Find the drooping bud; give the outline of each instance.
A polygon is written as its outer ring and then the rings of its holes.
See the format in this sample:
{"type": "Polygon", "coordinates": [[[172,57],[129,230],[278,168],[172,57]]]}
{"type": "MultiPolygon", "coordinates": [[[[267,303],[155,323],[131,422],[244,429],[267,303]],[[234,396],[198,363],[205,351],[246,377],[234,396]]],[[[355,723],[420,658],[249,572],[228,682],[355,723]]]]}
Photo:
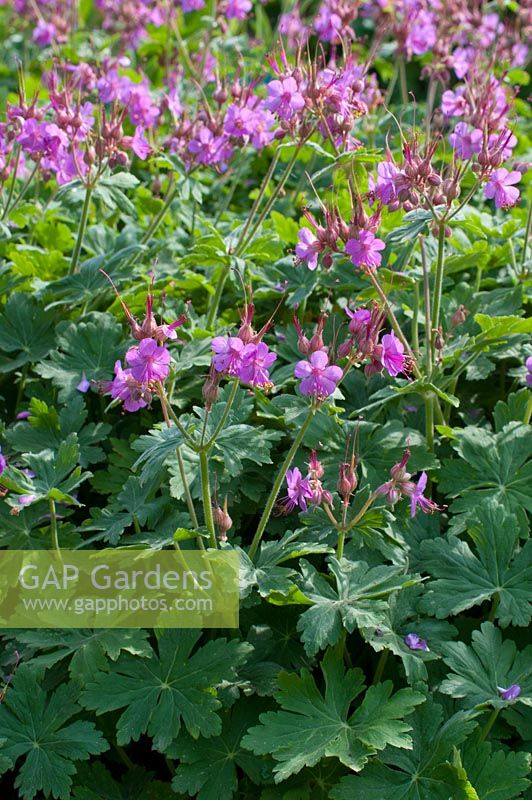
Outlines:
{"type": "Polygon", "coordinates": [[[221,376],[221,374],[215,370],[212,364],[207,378],[202,388],[202,395],[205,402],[205,407],[208,411],[216,401],[219,393],[219,387],[221,376]]]}
{"type": "Polygon", "coordinates": [[[213,507],[213,519],[219,531],[219,538],[220,542],[227,542],[227,532],[231,529],[233,522],[228,512],[228,500],[226,495],[222,509],[217,503],[213,507]]]}
{"type": "Polygon", "coordinates": [[[463,304],[460,304],[458,308],[452,316],[451,319],[451,324],[453,327],[457,327],[465,322],[470,312],[467,310],[463,304]]]}

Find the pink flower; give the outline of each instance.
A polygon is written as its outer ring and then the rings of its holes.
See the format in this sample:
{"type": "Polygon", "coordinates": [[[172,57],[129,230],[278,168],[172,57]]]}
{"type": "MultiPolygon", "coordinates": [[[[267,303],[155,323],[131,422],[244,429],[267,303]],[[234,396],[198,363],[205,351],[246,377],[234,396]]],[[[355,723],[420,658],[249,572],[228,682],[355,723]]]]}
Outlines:
{"type": "Polygon", "coordinates": [[[384,205],[388,205],[397,199],[397,192],[395,180],[396,176],[402,174],[392,161],[386,161],[378,164],[377,169],[377,183],[370,175],[370,188],[384,205]]]}
{"type": "Polygon", "coordinates": [[[135,133],[131,141],[131,148],[140,160],[144,160],[151,154],[151,148],[144,134],[144,129],[138,125],[135,130],[135,133]]]}
{"type": "Polygon", "coordinates": [[[345,246],[345,250],[351,257],[352,263],[357,266],[364,266],[373,269],[381,264],[382,258],[379,251],[383,250],[386,246],[384,242],[376,237],[371,231],[361,230],[357,238],[348,240],[345,246]]]}
{"type": "Polygon", "coordinates": [[[410,496],[411,500],[411,517],[415,516],[418,504],[424,513],[432,513],[439,508],[434,502],[424,497],[423,493],[426,487],[427,481],[427,473],[422,472],[418,481],[418,482],[410,496]]]}
{"type": "Polygon", "coordinates": [[[335,392],[336,385],[341,378],[343,373],[341,368],[337,366],[329,366],[327,353],[322,350],[318,350],[311,354],[309,361],[301,360],[296,365],[294,371],[296,377],[302,379],[300,386],[301,393],[306,396],[313,396],[319,400],[325,399],[335,392]]]}
{"type": "Polygon", "coordinates": [[[321,250],[322,246],[318,239],[309,228],[302,228],[299,232],[299,242],[296,246],[295,251],[297,257],[300,262],[305,261],[309,269],[313,271],[317,268],[318,260],[318,254],[321,250]]]}
{"type": "Polygon", "coordinates": [[[308,477],[304,479],[299,468],[296,467],[292,470],[287,470],[286,477],[288,492],[288,496],[284,499],[284,504],[287,510],[291,511],[298,505],[303,511],[307,511],[307,500],[312,500],[313,494],[308,477]]]}
{"type": "Polygon", "coordinates": [[[268,98],[265,104],[269,110],[276,112],[281,119],[290,120],[296,112],[300,111],[305,105],[305,101],[299,89],[296,81],[292,76],[281,80],[274,80],[268,83],[267,88],[268,98]]]}
{"type": "Polygon", "coordinates": [[[463,116],[469,106],[466,99],[464,96],[464,87],[459,87],[456,91],[448,90],[443,92],[441,105],[442,111],[445,116],[463,116]]]}
{"type": "Polygon", "coordinates": [[[4,472],[7,466],[7,461],[4,455],[3,455],[1,451],[1,446],[0,449],[0,475],[4,472]]]}
{"type": "Polygon", "coordinates": [[[526,359],[525,365],[527,370],[526,381],[528,386],[532,388],[532,356],[531,356],[526,359]]]}
{"type": "Polygon", "coordinates": [[[371,319],[371,313],[369,310],[362,308],[353,312],[349,308],[345,308],[346,312],[350,319],[349,326],[349,331],[356,336],[366,332],[368,326],[371,319]]]}
{"type": "Polygon", "coordinates": [[[413,19],[409,28],[406,40],[406,45],[409,50],[416,55],[421,55],[432,49],[436,43],[437,35],[433,17],[431,13],[421,10],[413,19]]]}
{"type": "Polygon", "coordinates": [[[380,356],[381,363],[391,376],[394,377],[404,370],[405,363],[404,348],[403,344],[395,335],[393,331],[383,336],[381,342],[382,352],[380,356]]]}
{"type": "Polygon", "coordinates": [[[90,382],[87,378],[85,372],[84,373],[83,371],[81,380],[76,387],[77,391],[81,392],[82,393],[86,393],[90,388],[90,382]]]}
{"type": "Polygon", "coordinates": [[[404,643],[412,650],[421,650],[429,652],[429,648],[426,641],[419,636],[418,634],[414,633],[408,633],[404,638],[404,643]]]}
{"type": "Polygon", "coordinates": [[[152,397],[151,391],[147,383],[141,382],[135,379],[130,369],[123,370],[120,361],[116,361],[114,366],[115,378],[103,386],[104,392],[111,395],[113,399],[118,399],[122,400],[124,409],[129,412],[135,412],[144,407],[150,404],[152,397]]]}
{"type": "Polygon", "coordinates": [[[50,45],[53,41],[57,33],[55,25],[51,23],[47,23],[44,19],[40,19],[32,33],[32,38],[35,43],[42,47],[50,45]]]}
{"type": "Polygon", "coordinates": [[[470,159],[474,154],[478,154],[482,150],[483,136],[483,132],[479,129],[471,129],[465,122],[461,122],[456,125],[453,133],[450,133],[449,140],[458,158],[465,160],[470,159]]]}
{"type": "Polygon", "coordinates": [[[243,341],[237,337],[220,337],[213,338],[211,344],[211,348],[215,354],[213,358],[213,366],[216,371],[230,375],[237,375],[241,367],[243,351],[245,346],[243,341]]]}
{"type": "Polygon", "coordinates": [[[227,0],[227,3],[225,7],[225,13],[228,19],[244,20],[252,8],[252,4],[251,0],[227,0]]]}
{"type": "Polygon", "coordinates": [[[129,349],[126,354],[126,361],[130,365],[133,378],[140,383],[147,383],[153,381],[164,381],[168,375],[171,358],[170,352],[163,346],[159,346],[153,339],[145,338],[140,341],[138,346],[134,346],[129,349]]]}
{"type": "Polygon", "coordinates": [[[256,345],[252,344],[246,344],[242,351],[242,365],[239,371],[239,376],[242,382],[254,386],[263,387],[271,385],[270,377],[268,371],[277,358],[277,354],[269,351],[268,347],[264,342],[260,342],[256,345]]]}
{"type": "Polygon", "coordinates": [[[495,199],[495,207],[506,209],[516,204],[520,194],[519,190],[512,185],[519,182],[522,176],[520,172],[514,171],[510,173],[505,168],[500,168],[493,171],[485,188],[485,196],[489,199],[495,199]]]}

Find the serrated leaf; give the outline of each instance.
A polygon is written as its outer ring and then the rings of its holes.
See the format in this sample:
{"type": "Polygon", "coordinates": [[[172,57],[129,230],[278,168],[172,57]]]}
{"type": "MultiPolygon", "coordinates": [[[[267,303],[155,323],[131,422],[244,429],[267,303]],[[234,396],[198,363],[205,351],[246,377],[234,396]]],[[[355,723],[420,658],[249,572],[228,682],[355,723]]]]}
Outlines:
{"type": "Polygon", "coordinates": [[[19,667],[9,691],[0,707],[0,735],[7,740],[3,748],[4,756],[20,764],[15,784],[24,800],[31,800],[41,791],[47,796],[67,800],[70,796],[70,790],[76,769],[73,762],[87,759],[108,749],[107,743],[92,722],[81,720],[65,725],[68,721],[80,711],[77,701],[77,691],[72,684],[63,684],[51,695],[47,695],[38,682],[36,674],[30,667],[24,664],[19,667]]]}
{"type": "Polygon", "coordinates": [[[222,705],[211,690],[223,681],[234,676],[239,665],[245,660],[251,649],[248,644],[235,640],[228,642],[221,637],[192,652],[202,633],[190,630],[165,630],[159,639],[158,652],[148,659],[124,655],[106,672],[98,673],[95,679],[89,683],[82,695],[82,705],[100,714],[125,708],[117,721],[117,740],[119,744],[137,741],[142,734],[149,734],[157,750],[164,751],[177,736],[183,725],[193,738],[217,736],[221,729],[221,721],[217,712],[222,705]]]}
{"type": "Polygon", "coordinates": [[[42,310],[35,299],[30,295],[17,292],[9,297],[0,318],[0,350],[10,354],[19,353],[14,356],[0,357],[0,372],[9,372],[29,363],[38,362],[45,357],[54,346],[55,340],[53,328],[53,315],[42,310]]]}
{"type": "Polygon", "coordinates": [[[428,586],[428,591],[422,603],[422,608],[441,619],[458,613],[492,598],[497,594],[498,602],[494,616],[504,628],[510,624],[528,626],[531,617],[532,577],[532,541],[528,540],[520,550],[516,550],[519,534],[516,518],[492,499],[487,499],[478,506],[468,524],[469,533],[476,546],[476,554],[472,552],[469,544],[451,535],[445,539],[422,542],[422,555],[426,571],[435,578],[428,586]]]}
{"type": "Polygon", "coordinates": [[[481,624],[480,630],[473,630],[471,648],[461,642],[448,643],[442,646],[444,662],[453,670],[440,685],[440,691],[453,697],[460,698],[471,708],[480,704],[488,704],[496,708],[505,708],[511,703],[521,703],[532,706],[532,646],[527,647],[523,652],[518,653],[515,643],[510,638],[503,641],[501,631],[488,621],[481,624]],[[521,695],[514,701],[502,700],[498,687],[507,688],[514,684],[521,686],[521,695]]]}
{"type": "Polygon", "coordinates": [[[459,795],[452,793],[453,776],[442,769],[454,746],[459,745],[477,725],[476,720],[465,712],[458,712],[445,721],[442,707],[428,700],[409,717],[413,745],[411,750],[404,750],[388,747],[357,776],[344,777],[331,793],[332,800],[417,800],[458,800],[459,795]]]}
{"type": "Polygon", "coordinates": [[[371,568],[363,561],[353,562],[344,558],[339,561],[332,556],[328,561],[330,571],[336,584],[336,588],[308,562],[303,559],[300,563],[302,579],[299,584],[303,594],[313,605],[301,615],[297,628],[302,633],[301,638],[308,654],[313,655],[328,645],[335,645],[340,637],[344,628],[351,634],[357,627],[377,626],[379,619],[379,615],[385,610],[388,596],[410,582],[410,577],[405,575],[403,566],[380,566],[371,568]]]}
{"type": "Polygon", "coordinates": [[[424,695],[403,688],[393,696],[391,682],[369,687],[361,704],[353,713],[349,713],[351,705],[364,689],[363,674],[359,669],[345,671],[337,651],[329,649],[323,658],[321,668],[325,682],[325,690],[323,696],[310,673],[305,668],[300,675],[280,673],[277,699],[283,710],[260,715],[261,725],[251,728],[243,740],[243,745],[257,754],[271,754],[278,764],[275,768],[275,779],[277,783],[307,767],[315,766],[323,757],[336,758],[351,769],[357,771],[362,769],[370,756],[393,742],[396,747],[409,748],[413,745],[407,733],[412,727],[402,719],[411,713],[416,706],[424,701],[424,695]]]}

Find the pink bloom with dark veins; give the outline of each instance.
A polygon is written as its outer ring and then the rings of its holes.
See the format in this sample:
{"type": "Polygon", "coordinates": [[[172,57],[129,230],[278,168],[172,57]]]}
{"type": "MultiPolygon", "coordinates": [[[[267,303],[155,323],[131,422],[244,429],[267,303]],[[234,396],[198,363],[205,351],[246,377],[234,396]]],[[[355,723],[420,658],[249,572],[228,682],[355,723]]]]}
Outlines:
{"type": "Polygon", "coordinates": [[[384,205],[388,205],[397,199],[397,190],[395,181],[395,177],[402,174],[392,161],[386,161],[378,164],[377,169],[377,179],[376,183],[372,175],[370,178],[370,189],[384,205]]]}
{"type": "Polygon", "coordinates": [[[305,101],[303,96],[300,92],[296,80],[292,77],[288,77],[283,79],[270,81],[267,85],[268,98],[266,102],[267,108],[271,111],[276,112],[280,119],[289,120],[299,111],[305,107],[305,101]]]}
{"type": "Polygon", "coordinates": [[[422,472],[414,489],[414,490],[410,496],[411,500],[411,517],[415,516],[418,504],[424,513],[432,513],[439,508],[436,503],[424,497],[423,493],[426,487],[428,478],[426,473],[422,472]]]}
{"type": "Polygon", "coordinates": [[[115,374],[115,378],[102,386],[106,394],[110,394],[113,399],[118,399],[123,401],[123,406],[126,411],[133,413],[149,405],[152,398],[152,394],[147,383],[140,382],[134,378],[130,369],[123,370],[119,360],[115,362],[114,370],[115,374]]]}
{"type": "Polygon", "coordinates": [[[312,396],[319,400],[325,399],[334,393],[337,384],[342,377],[343,373],[341,368],[333,365],[329,366],[328,355],[322,350],[317,350],[311,354],[309,361],[301,360],[295,366],[294,373],[296,377],[302,379],[299,389],[303,395],[312,396]]]}
{"type": "Polygon", "coordinates": [[[151,381],[164,381],[168,375],[171,358],[170,352],[163,346],[158,345],[153,339],[145,338],[140,341],[138,345],[131,347],[127,352],[125,357],[127,362],[131,368],[131,373],[135,380],[141,383],[147,383],[151,381]]]}
{"type": "Polygon", "coordinates": [[[223,337],[219,336],[214,338],[211,343],[211,348],[215,354],[213,358],[213,366],[216,371],[230,375],[234,375],[238,374],[242,364],[243,351],[245,346],[243,340],[237,337],[223,337]]]}
{"type": "Polygon", "coordinates": [[[323,248],[315,234],[308,228],[302,228],[299,232],[299,241],[295,248],[296,255],[299,262],[305,262],[310,270],[313,271],[317,268],[318,262],[318,254],[323,248]]]}
{"type": "Polygon", "coordinates": [[[396,336],[392,330],[390,333],[383,336],[381,342],[382,351],[380,357],[381,363],[391,376],[394,377],[404,370],[405,365],[404,346],[400,340],[396,336]]]}
{"type": "Polygon", "coordinates": [[[479,129],[472,128],[462,121],[456,125],[453,133],[450,134],[449,139],[450,143],[459,159],[466,160],[470,159],[474,154],[478,154],[481,151],[483,142],[483,132],[479,129]]]}
{"type": "Polygon", "coordinates": [[[354,265],[361,267],[366,267],[373,269],[381,265],[382,257],[380,253],[385,247],[385,242],[379,239],[370,231],[366,230],[362,230],[356,238],[350,239],[346,242],[345,251],[351,256],[351,260],[354,265]]]}
{"type": "Polygon", "coordinates": [[[288,495],[284,502],[285,507],[288,511],[292,511],[298,505],[303,511],[307,511],[307,500],[312,500],[313,494],[308,477],[304,479],[299,468],[296,467],[292,470],[287,470],[286,476],[288,495]]]}
{"type": "Polygon", "coordinates": [[[509,172],[505,168],[500,168],[493,171],[485,188],[485,196],[489,199],[495,199],[495,207],[506,209],[515,205],[520,195],[520,191],[513,185],[520,181],[522,177],[521,173],[517,171],[509,172]]]}
{"type": "Polygon", "coordinates": [[[256,344],[246,344],[242,351],[242,364],[239,371],[239,376],[242,382],[251,386],[264,387],[271,386],[270,376],[268,371],[277,358],[277,354],[270,351],[267,345],[263,341],[256,344]]]}

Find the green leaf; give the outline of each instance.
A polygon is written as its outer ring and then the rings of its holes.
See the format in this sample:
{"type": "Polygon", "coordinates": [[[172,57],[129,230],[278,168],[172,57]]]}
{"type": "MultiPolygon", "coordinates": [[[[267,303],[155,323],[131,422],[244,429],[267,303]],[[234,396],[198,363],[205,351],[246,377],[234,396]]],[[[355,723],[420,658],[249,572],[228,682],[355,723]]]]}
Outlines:
{"type": "Polygon", "coordinates": [[[503,338],[514,335],[532,333],[532,318],[524,318],[516,316],[492,316],[485,314],[476,314],[474,317],[475,322],[479,325],[483,333],[488,335],[490,339],[503,338]]]}
{"type": "Polygon", "coordinates": [[[516,797],[526,790],[530,784],[527,776],[530,770],[530,754],[525,752],[505,752],[501,750],[493,752],[491,742],[477,742],[474,737],[466,743],[462,751],[462,762],[467,774],[468,778],[474,787],[480,800],[509,800],[516,797]]]}
{"type": "Polygon", "coordinates": [[[31,478],[21,471],[9,466],[2,474],[2,484],[16,493],[35,496],[32,502],[36,502],[40,499],[51,499],[80,505],[71,493],[83,482],[91,476],[91,472],[82,472],[78,465],[80,452],[76,434],[72,433],[60,444],[56,453],[48,449],[36,454],[28,453],[23,455],[24,462],[36,476],[31,478]]]}
{"type": "Polygon", "coordinates": [[[461,459],[446,459],[441,470],[439,488],[445,494],[455,497],[462,496],[451,505],[451,510],[463,512],[470,516],[483,498],[494,498],[509,512],[518,513],[524,508],[532,513],[532,497],[529,488],[532,483],[532,431],[529,426],[519,422],[509,422],[499,433],[494,434],[482,428],[469,426],[462,430],[455,430],[452,446],[461,459]]]}
{"type": "Polygon", "coordinates": [[[74,395],[68,405],[61,408],[59,415],[55,408],[33,397],[30,403],[31,416],[6,432],[6,439],[13,448],[21,452],[37,453],[46,449],[57,451],[62,441],[71,433],[76,433],[80,451],[80,465],[84,467],[102,460],[105,454],[97,444],[106,439],[111,429],[110,425],[99,422],[86,424],[88,413],[82,396],[74,395]]]}
{"type": "Polygon", "coordinates": [[[127,772],[118,783],[101,763],[96,761],[89,765],[81,764],[76,777],[72,796],[73,800],[176,800],[176,795],[172,791],[170,784],[152,780],[152,774],[138,767],[129,768],[127,772]]]}
{"type": "Polygon", "coordinates": [[[425,700],[423,695],[404,688],[392,696],[392,682],[379,684],[368,689],[360,706],[350,715],[350,706],[364,689],[363,674],[359,668],[345,672],[338,650],[328,649],[321,664],[325,687],[323,696],[311,675],[305,668],[300,675],[281,673],[278,680],[279,688],[277,699],[283,710],[268,712],[260,716],[261,725],[251,728],[243,740],[243,745],[257,754],[271,754],[279,764],[275,768],[275,779],[277,783],[307,767],[315,766],[323,758],[337,758],[346,766],[355,771],[361,770],[372,755],[389,744],[402,748],[411,748],[412,742],[407,733],[412,727],[402,719],[411,713],[416,706],[425,700]]]}
{"type": "Polygon", "coordinates": [[[302,560],[300,564],[303,578],[300,584],[301,590],[307,599],[313,603],[312,607],[303,613],[296,628],[303,633],[301,637],[308,655],[313,655],[328,645],[337,644],[344,628],[351,634],[357,627],[377,626],[379,622],[379,614],[385,610],[390,593],[399,589],[411,582],[410,576],[405,576],[403,566],[378,566],[370,569],[364,561],[353,562],[344,558],[339,561],[331,556],[327,561],[337,587],[332,587],[327,578],[319,574],[309,562],[302,560]]]}
{"type": "Polygon", "coordinates": [[[3,745],[4,756],[15,762],[21,761],[15,784],[24,800],[31,800],[41,791],[47,796],[68,800],[73,779],[76,769],[73,762],[87,759],[108,749],[108,745],[92,722],[81,720],[64,725],[81,710],[77,704],[77,691],[72,684],[63,684],[50,696],[40,687],[36,675],[28,665],[24,664],[19,667],[11,687],[0,706],[0,734],[8,743],[3,745]]]}
{"type": "Polygon", "coordinates": [[[388,747],[371,763],[365,768],[360,776],[350,776],[343,778],[330,794],[331,800],[402,800],[450,800],[458,800],[460,795],[452,794],[452,772],[442,770],[454,747],[460,744],[476,726],[476,720],[462,710],[445,721],[442,707],[428,700],[408,718],[412,729],[412,750],[399,750],[394,747],[388,747]]]}
{"type": "Polygon", "coordinates": [[[231,711],[225,711],[221,734],[214,738],[196,740],[182,733],[169,750],[170,758],[180,758],[172,784],[176,792],[185,793],[200,800],[231,800],[238,788],[238,768],[256,784],[268,776],[267,762],[252,755],[242,747],[241,740],[243,735],[253,722],[257,721],[257,708],[246,700],[239,702],[231,711]]]}
{"type": "Polygon", "coordinates": [[[60,402],[67,402],[75,394],[77,386],[84,376],[91,381],[109,379],[112,375],[114,362],[125,354],[122,344],[122,330],[116,320],[109,314],[95,312],[90,315],[89,321],[78,321],[59,325],[58,349],[50,353],[48,360],[37,366],[36,371],[44,378],[49,379],[58,387],[60,402]]]}
{"type": "Polygon", "coordinates": [[[469,708],[482,704],[488,704],[496,708],[506,708],[511,703],[521,703],[532,706],[532,646],[528,646],[523,652],[518,653],[514,642],[508,639],[503,642],[501,631],[490,622],[484,622],[479,630],[473,631],[471,648],[461,642],[448,643],[442,646],[444,661],[452,670],[440,686],[440,691],[457,698],[464,698],[469,708]],[[507,688],[516,683],[521,687],[521,695],[515,701],[506,701],[501,698],[498,687],[507,688]]]}
{"type": "Polygon", "coordinates": [[[272,445],[283,437],[283,433],[279,431],[267,430],[261,425],[230,425],[222,430],[216,440],[213,450],[213,455],[218,453],[223,457],[224,466],[232,477],[237,477],[244,469],[243,461],[247,460],[259,465],[272,464],[271,454],[272,445]]]}
{"type": "Polygon", "coordinates": [[[494,499],[485,499],[475,511],[475,516],[469,520],[468,531],[476,546],[477,555],[473,553],[468,543],[451,535],[444,539],[422,542],[422,555],[426,570],[435,579],[428,585],[428,592],[422,603],[422,609],[442,619],[458,613],[492,598],[496,594],[498,601],[495,616],[503,627],[510,624],[528,626],[531,617],[532,577],[532,541],[528,540],[520,551],[515,549],[520,535],[515,516],[507,513],[494,499]]]}
{"type": "Polygon", "coordinates": [[[39,651],[46,651],[32,657],[31,662],[32,666],[51,667],[63,659],[70,658],[68,668],[72,679],[84,684],[98,672],[108,668],[107,658],[115,662],[123,651],[135,656],[151,656],[151,650],[147,644],[147,631],[142,630],[112,629],[91,630],[87,629],[76,629],[74,630],[37,630],[18,632],[17,641],[39,651]]]}
{"type": "Polygon", "coordinates": [[[191,654],[200,637],[200,632],[189,630],[165,630],[159,639],[157,652],[149,660],[125,654],[106,672],[98,673],[95,679],[88,684],[82,696],[83,705],[99,714],[125,708],[117,723],[117,742],[122,745],[132,740],[136,742],[143,733],[152,737],[155,749],[164,751],[177,736],[184,725],[193,738],[217,736],[221,729],[221,721],[217,712],[222,705],[212,690],[223,681],[234,676],[239,665],[245,660],[251,649],[248,644],[234,640],[227,642],[222,638],[211,641],[191,654]]]}
{"type": "Polygon", "coordinates": [[[0,350],[9,353],[19,353],[11,357],[0,356],[0,373],[13,371],[29,363],[38,362],[45,357],[54,346],[55,340],[53,325],[53,315],[42,310],[35,299],[30,295],[18,292],[11,295],[7,301],[0,319],[0,350]]]}

